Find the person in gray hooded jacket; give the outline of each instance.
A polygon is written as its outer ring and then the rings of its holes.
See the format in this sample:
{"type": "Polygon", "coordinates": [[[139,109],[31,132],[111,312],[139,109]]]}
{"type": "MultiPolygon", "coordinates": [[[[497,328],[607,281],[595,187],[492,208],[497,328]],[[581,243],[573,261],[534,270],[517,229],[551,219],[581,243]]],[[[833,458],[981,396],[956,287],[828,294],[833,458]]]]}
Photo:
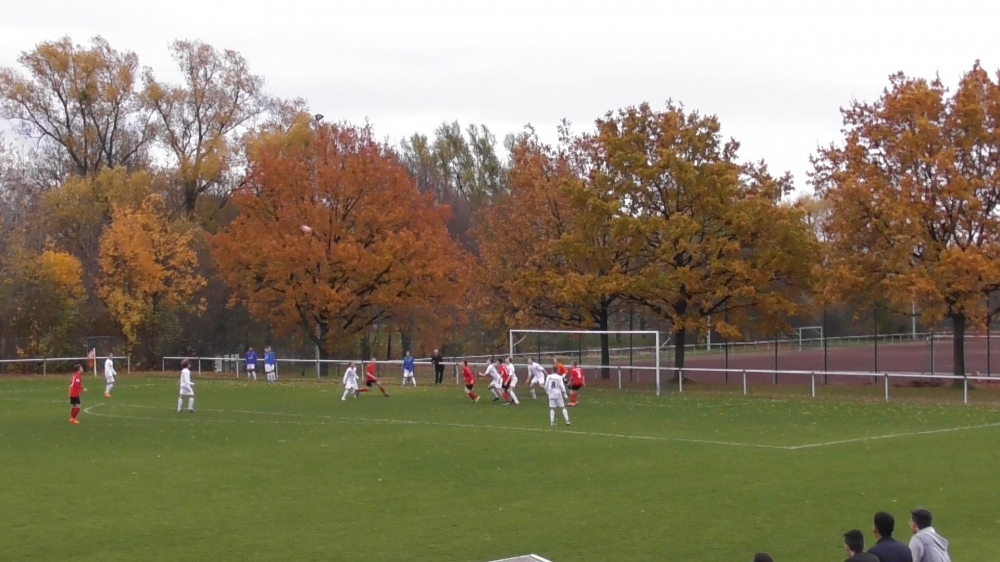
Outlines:
{"type": "Polygon", "coordinates": [[[911,529],[913,536],[910,541],[909,546],[912,554],[913,562],[952,562],[948,553],[948,541],[939,535],[932,526],[932,517],[930,512],[924,509],[916,509],[911,512],[911,529]]]}

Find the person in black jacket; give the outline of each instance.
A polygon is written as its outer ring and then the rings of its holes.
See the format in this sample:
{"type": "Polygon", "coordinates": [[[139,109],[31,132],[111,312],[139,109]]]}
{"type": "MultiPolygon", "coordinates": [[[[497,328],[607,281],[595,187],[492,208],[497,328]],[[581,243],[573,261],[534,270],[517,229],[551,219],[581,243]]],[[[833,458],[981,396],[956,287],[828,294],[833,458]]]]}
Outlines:
{"type": "Polygon", "coordinates": [[[851,530],[844,534],[844,545],[849,557],[845,562],[878,562],[878,558],[864,551],[864,534],[859,530],[851,530]]]}
{"type": "Polygon", "coordinates": [[[894,517],[886,512],[877,512],[874,516],[874,527],[873,532],[877,541],[875,545],[870,548],[868,552],[876,557],[881,562],[913,562],[911,552],[908,546],[892,538],[894,530],[894,517]]]}
{"type": "Polygon", "coordinates": [[[444,371],[443,358],[439,350],[435,349],[431,358],[434,367],[435,373],[435,384],[441,384],[443,381],[444,371]]]}

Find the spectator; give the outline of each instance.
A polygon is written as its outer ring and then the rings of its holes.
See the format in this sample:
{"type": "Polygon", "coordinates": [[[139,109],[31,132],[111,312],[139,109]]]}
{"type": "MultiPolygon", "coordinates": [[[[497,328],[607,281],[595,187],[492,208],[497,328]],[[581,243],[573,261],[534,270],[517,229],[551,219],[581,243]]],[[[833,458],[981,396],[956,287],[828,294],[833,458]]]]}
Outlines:
{"type": "Polygon", "coordinates": [[[910,550],[907,546],[891,537],[894,531],[894,518],[886,512],[877,512],[874,516],[874,526],[873,533],[878,541],[868,552],[876,557],[881,562],[913,562],[910,550]]]}
{"type": "Polygon", "coordinates": [[[952,562],[948,553],[948,541],[939,535],[932,526],[932,516],[930,512],[924,509],[916,509],[911,512],[911,530],[913,534],[909,544],[913,562],[952,562]]]}
{"type": "Polygon", "coordinates": [[[845,562],[878,562],[878,558],[868,553],[864,552],[864,534],[859,530],[851,530],[844,534],[844,545],[849,557],[845,562]]]}
{"type": "Polygon", "coordinates": [[[443,381],[444,371],[443,358],[441,354],[438,349],[434,349],[431,359],[434,367],[435,373],[435,384],[441,384],[443,381]]]}
{"type": "Polygon", "coordinates": [[[774,562],[772,557],[768,554],[764,553],[758,553],[754,555],[753,562],[774,562]]]}

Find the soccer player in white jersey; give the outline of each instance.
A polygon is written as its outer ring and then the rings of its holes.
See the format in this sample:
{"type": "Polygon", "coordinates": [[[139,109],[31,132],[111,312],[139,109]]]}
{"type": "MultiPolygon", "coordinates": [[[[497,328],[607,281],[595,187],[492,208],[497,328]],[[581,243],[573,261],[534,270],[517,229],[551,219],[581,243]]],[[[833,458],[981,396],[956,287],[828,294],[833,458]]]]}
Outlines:
{"type": "Polygon", "coordinates": [[[502,378],[496,368],[495,363],[495,359],[491,358],[488,361],[486,372],[479,375],[482,377],[490,377],[489,390],[494,398],[494,402],[502,400],[503,390],[502,378]]]}
{"type": "Polygon", "coordinates": [[[181,413],[182,411],[184,398],[188,397],[188,411],[194,414],[194,392],[193,388],[194,384],[191,379],[191,373],[189,369],[190,365],[187,359],[181,362],[182,369],[180,376],[180,389],[176,412],[181,413]]]}
{"type": "Polygon", "coordinates": [[[508,374],[508,381],[507,392],[511,403],[515,405],[519,405],[519,401],[515,393],[515,389],[518,381],[515,370],[515,365],[514,365],[511,357],[508,357],[505,362],[505,366],[508,374]]]}
{"type": "Polygon", "coordinates": [[[529,373],[529,389],[532,399],[537,399],[535,388],[537,386],[545,389],[545,383],[547,375],[543,367],[532,358],[529,358],[529,363],[528,367],[529,373]]]}
{"type": "Polygon", "coordinates": [[[571,425],[568,412],[566,408],[566,401],[568,394],[565,384],[561,375],[554,373],[547,376],[545,383],[545,389],[548,395],[550,412],[550,425],[555,427],[556,411],[557,408],[561,408],[563,417],[567,426],[571,425]]]}
{"type": "Polygon", "coordinates": [[[358,378],[355,363],[351,362],[346,370],[343,378],[343,382],[345,389],[344,393],[341,400],[345,402],[349,394],[357,398],[359,393],[358,378]]]}
{"type": "Polygon", "coordinates": [[[104,371],[106,382],[105,398],[111,398],[111,392],[114,388],[116,372],[114,368],[112,355],[109,355],[105,362],[104,371]]]}

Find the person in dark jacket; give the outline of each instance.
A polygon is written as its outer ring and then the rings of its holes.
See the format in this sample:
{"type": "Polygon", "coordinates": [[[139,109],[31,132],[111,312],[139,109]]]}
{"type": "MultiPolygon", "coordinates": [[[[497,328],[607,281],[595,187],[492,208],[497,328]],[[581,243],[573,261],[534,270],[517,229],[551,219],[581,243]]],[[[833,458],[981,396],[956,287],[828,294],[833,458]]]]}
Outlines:
{"type": "Polygon", "coordinates": [[[435,384],[441,384],[443,381],[444,371],[443,358],[439,350],[435,349],[432,355],[431,360],[433,364],[435,372],[435,384]]]}
{"type": "Polygon", "coordinates": [[[876,557],[881,562],[913,562],[911,552],[908,546],[896,540],[892,537],[894,530],[894,519],[892,515],[879,511],[874,516],[874,527],[873,532],[877,541],[875,545],[870,548],[868,552],[876,557]]]}
{"type": "Polygon", "coordinates": [[[864,534],[859,530],[851,530],[844,534],[844,545],[849,557],[845,562],[878,562],[878,558],[864,551],[864,534]]]}

